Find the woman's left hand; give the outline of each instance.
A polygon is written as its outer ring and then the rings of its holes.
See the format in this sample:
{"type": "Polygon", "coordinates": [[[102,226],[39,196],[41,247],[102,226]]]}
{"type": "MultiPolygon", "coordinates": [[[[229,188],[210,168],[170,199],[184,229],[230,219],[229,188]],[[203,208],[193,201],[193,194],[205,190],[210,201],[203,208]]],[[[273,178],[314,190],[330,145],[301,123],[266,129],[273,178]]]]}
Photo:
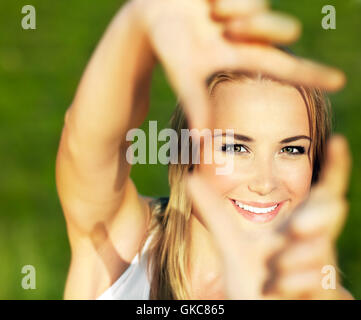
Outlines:
{"type": "Polygon", "coordinates": [[[273,230],[262,231],[262,236],[255,235],[238,228],[236,217],[233,212],[225,212],[222,199],[211,187],[201,173],[194,173],[189,179],[188,184],[193,203],[201,219],[213,236],[223,262],[225,274],[225,285],[227,297],[231,299],[353,299],[351,295],[341,286],[337,271],[335,249],[335,242],[344,224],[348,210],[348,206],[345,196],[348,186],[351,158],[346,140],[342,137],[337,136],[330,139],[326,163],[318,184],[312,188],[310,195],[307,201],[292,214],[289,219],[273,230]]]}

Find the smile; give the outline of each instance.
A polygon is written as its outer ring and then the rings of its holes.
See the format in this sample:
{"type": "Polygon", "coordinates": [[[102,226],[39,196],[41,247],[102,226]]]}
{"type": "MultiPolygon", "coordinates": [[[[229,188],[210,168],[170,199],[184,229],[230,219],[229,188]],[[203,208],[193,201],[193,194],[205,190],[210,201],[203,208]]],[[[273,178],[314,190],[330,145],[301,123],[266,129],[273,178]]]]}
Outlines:
{"type": "Polygon", "coordinates": [[[266,203],[247,203],[239,201],[234,199],[230,199],[237,211],[242,214],[242,216],[251,221],[261,223],[268,222],[274,219],[277,215],[283,205],[284,201],[280,202],[266,203]]]}
{"type": "Polygon", "coordinates": [[[263,214],[268,213],[276,209],[278,205],[279,204],[277,204],[273,206],[264,208],[247,205],[235,200],[235,204],[240,207],[240,208],[245,210],[248,211],[259,214],[263,214]]]}

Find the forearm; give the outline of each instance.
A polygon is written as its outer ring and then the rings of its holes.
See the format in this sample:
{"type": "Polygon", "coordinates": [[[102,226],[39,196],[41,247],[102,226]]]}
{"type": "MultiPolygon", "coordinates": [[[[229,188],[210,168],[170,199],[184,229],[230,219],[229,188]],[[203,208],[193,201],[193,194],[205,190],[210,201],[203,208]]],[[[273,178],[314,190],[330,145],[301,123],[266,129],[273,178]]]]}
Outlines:
{"type": "Polygon", "coordinates": [[[148,110],[151,75],[155,60],[145,34],[137,20],[137,13],[133,5],[130,1],[116,15],[109,26],[90,60],[82,77],[72,104],[66,115],[66,125],[72,140],[79,148],[95,150],[105,152],[117,149],[125,138],[126,133],[129,128],[138,126],[143,122],[148,110]]]}

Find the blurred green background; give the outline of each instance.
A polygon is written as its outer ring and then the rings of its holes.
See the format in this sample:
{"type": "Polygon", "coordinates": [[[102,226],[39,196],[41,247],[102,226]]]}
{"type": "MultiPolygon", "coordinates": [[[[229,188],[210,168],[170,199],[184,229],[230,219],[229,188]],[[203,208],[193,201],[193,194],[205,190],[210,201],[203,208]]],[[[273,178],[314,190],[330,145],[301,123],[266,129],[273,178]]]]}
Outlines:
{"type": "MultiPolygon", "coordinates": [[[[95,1],[77,0],[68,1],[52,0],[1,0],[0,6],[0,299],[62,299],[70,256],[65,225],[55,186],[55,159],[65,111],[71,102],[84,67],[108,23],[123,2],[118,0],[95,1]],[[37,30],[23,30],[21,26],[21,8],[28,4],[34,5],[37,11],[37,30]],[[25,290],[21,288],[22,267],[29,264],[36,267],[36,290],[25,290]]],[[[361,108],[361,94],[360,90],[361,76],[361,0],[322,1],[318,0],[272,0],[273,7],[293,14],[300,18],[304,27],[301,40],[291,48],[298,54],[334,65],[344,70],[348,78],[347,86],[343,91],[331,95],[334,113],[335,130],[347,136],[353,153],[353,170],[349,194],[351,206],[348,221],[338,243],[340,268],[343,272],[343,283],[357,299],[361,298],[361,165],[361,108]],[[321,26],[321,8],[328,4],[334,5],[337,12],[336,30],[324,30],[321,26]]],[[[176,100],[160,68],[157,68],[153,80],[151,109],[147,120],[158,120],[158,130],[166,126],[176,100]]],[[[141,194],[156,196],[168,194],[167,167],[160,165],[136,166],[132,169],[132,176],[141,194]]]]}

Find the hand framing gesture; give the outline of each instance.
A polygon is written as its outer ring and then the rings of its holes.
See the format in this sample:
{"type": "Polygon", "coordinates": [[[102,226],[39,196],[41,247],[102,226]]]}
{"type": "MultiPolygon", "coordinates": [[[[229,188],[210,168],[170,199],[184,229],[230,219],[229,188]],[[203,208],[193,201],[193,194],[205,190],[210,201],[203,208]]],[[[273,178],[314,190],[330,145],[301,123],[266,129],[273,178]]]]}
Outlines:
{"type": "Polygon", "coordinates": [[[180,98],[191,127],[203,128],[207,125],[209,118],[208,109],[208,96],[206,91],[205,82],[207,78],[211,73],[222,70],[239,70],[249,72],[254,72],[258,71],[276,78],[305,85],[313,86],[328,90],[337,90],[344,84],[344,77],[341,72],[312,62],[294,57],[275,48],[272,44],[289,43],[297,39],[300,33],[300,26],[296,19],[269,11],[266,0],[216,0],[212,1],[202,0],[135,0],[139,20],[151,46],[153,51],[164,67],[170,82],[180,98]]]}

